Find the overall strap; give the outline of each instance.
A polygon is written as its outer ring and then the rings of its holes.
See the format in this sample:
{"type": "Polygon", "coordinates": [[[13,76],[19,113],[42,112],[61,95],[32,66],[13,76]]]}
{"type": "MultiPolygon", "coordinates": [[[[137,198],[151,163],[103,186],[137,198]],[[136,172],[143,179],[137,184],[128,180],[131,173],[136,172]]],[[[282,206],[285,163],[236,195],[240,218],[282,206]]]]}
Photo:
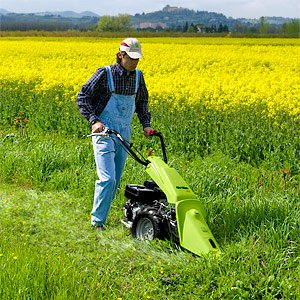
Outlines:
{"type": "Polygon", "coordinates": [[[115,89],[113,79],[112,72],[110,66],[106,66],[105,68],[106,68],[108,80],[109,88],[112,93],[115,93],[115,89]]]}
{"type": "Polygon", "coordinates": [[[136,68],[135,70],[136,74],[136,82],[135,91],[135,95],[136,97],[137,93],[139,85],[141,75],[141,71],[140,70],[136,68]]]}

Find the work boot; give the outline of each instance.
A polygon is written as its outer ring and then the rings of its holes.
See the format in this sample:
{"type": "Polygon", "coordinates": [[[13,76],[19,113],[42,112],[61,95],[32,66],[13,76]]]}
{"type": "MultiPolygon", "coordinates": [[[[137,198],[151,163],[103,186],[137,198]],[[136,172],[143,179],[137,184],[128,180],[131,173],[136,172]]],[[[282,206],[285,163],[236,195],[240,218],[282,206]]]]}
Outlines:
{"type": "Polygon", "coordinates": [[[92,228],[96,230],[104,231],[106,229],[104,225],[91,225],[92,228]]]}

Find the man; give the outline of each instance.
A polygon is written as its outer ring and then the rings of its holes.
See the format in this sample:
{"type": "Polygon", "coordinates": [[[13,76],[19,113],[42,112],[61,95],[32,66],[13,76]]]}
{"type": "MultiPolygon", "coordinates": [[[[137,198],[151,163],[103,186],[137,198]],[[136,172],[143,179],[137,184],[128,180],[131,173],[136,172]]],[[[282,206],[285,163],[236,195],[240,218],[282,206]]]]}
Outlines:
{"type": "MultiPolygon", "coordinates": [[[[117,130],[123,138],[129,141],[131,134],[131,122],[135,111],[144,129],[144,135],[150,139],[153,130],[150,125],[151,115],[148,111],[148,93],[142,73],[137,67],[140,58],[144,58],[141,52],[141,46],[138,40],[133,38],[127,38],[121,44],[117,56],[117,62],[113,65],[99,68],[81,89],[77,97],[76,102],[82,115],[91,123],[93,132],[98,133],[102,132],[106,126],[111,129],[117,130]]],[[[91,214],[91,223],[93,227],[103,229],[122,174],[127,156],[127,154],[120,144],[111,139],[103,139],[93,136],[93,145],[95,158],[99,180],[96,181],[95,186],[94,202],[91,214]]]]}

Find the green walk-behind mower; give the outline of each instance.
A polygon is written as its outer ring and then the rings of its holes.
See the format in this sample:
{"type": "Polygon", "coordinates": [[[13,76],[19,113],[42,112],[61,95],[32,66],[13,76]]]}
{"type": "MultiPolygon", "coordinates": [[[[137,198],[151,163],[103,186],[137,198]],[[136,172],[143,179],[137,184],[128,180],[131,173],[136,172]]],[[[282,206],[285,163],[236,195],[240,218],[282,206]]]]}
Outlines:
{"type": "Polygon", "coordinates": [[[152,240],[156,238],[164,239],[166,238],[195,254],[200,255],[204,255],[210,252],[220,253],[219,247],[210,229],[205,220],[205,211],[202,202],[196,198],[196,196],[185,181],[175,169],[167,165],[166,147],[165,146],[163,135],[154,130],[152,134],[160,138],[163,155],[163,159],[156,156],[150,156],[146,159],[127,141],[123,139],[117,131],[106,128],[103,132],[96,134],[92,134],[100,137],[109,137],[122,144],[124,148],[136,161],[144,166],[146,171],[152,179],[144,182],[144,185],[128,184],[125,189],[125,196],[127,200],[123,207],[123,212],[124,218],[121,222],[131,230],[132,236],[138,239],[144,240],[145,239],[152,240]]]}

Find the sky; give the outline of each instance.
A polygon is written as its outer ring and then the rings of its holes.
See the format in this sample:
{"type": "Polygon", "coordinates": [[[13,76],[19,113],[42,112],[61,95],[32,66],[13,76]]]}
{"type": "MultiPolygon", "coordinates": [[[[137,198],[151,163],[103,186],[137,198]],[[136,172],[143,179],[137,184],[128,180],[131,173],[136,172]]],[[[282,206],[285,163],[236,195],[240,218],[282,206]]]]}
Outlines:
{"type": "Polygon", "coordinates": [[[117,15],[120,13],[127,13],[133,15],[137,13],[147,13],[160,10],[168,4],[172,6],[182,7],[195,10],[222,13],[227,17],[240,18],[259,18],[262,16],[271,16],[296,18],[300,18],[300,0],[197,0],[146,0],[94,0],[7,0],[1,0],[0,7],[11,12],[20,13],[26,13],[50,11],[64,11],[68,10],[76,12],[91,11],[100,15],[117,15]]]}

